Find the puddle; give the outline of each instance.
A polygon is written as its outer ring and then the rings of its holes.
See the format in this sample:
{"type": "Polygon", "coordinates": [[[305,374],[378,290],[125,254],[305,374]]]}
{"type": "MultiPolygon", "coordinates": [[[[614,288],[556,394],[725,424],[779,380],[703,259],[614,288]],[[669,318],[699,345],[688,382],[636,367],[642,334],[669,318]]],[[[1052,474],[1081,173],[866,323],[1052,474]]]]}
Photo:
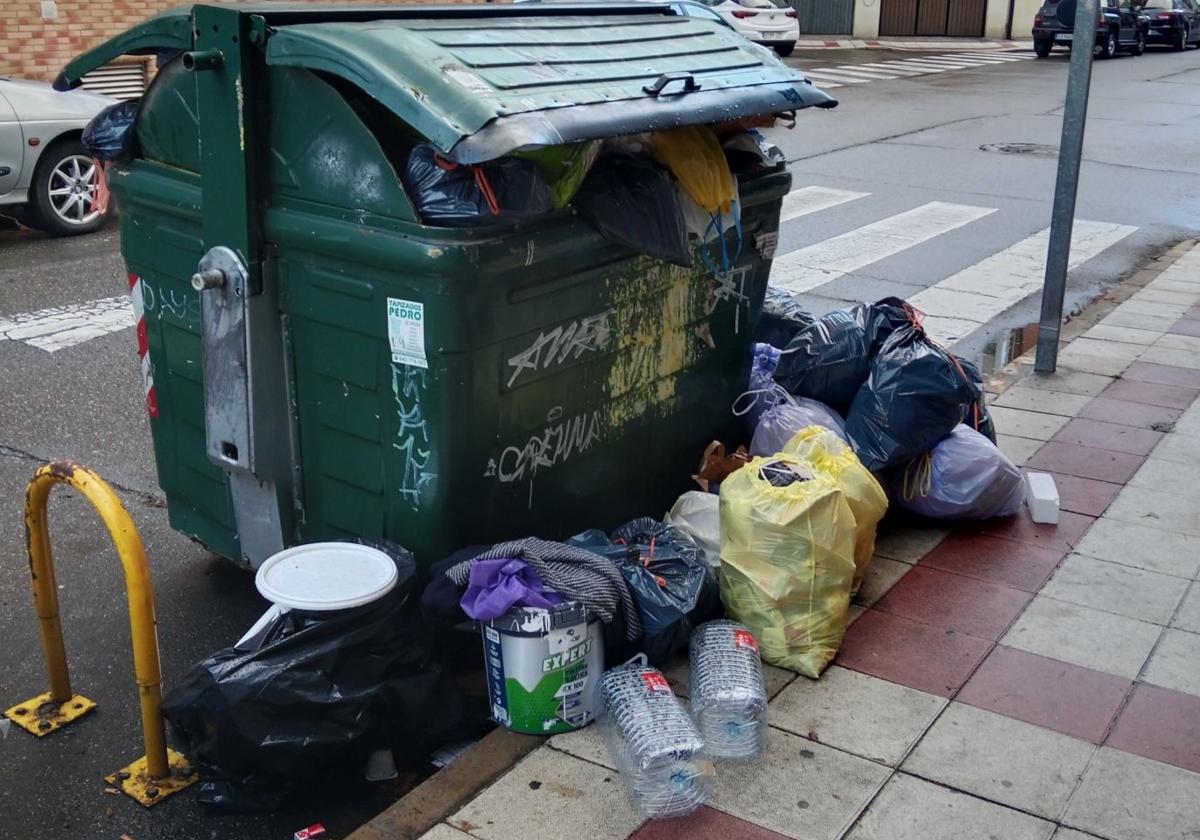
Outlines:
{"type": "Polygon", "coordinates": [[[1059,150],[1057,146],[1037,143],[998,143],[980,145],[980,150],[987,152],[995,152],[1008,154],[1042,156],[1047,157],[1058,157],[1059,150]]]}
{"type": "Polygon", "coordinates": [[[1006,330],[987,343],[983,349],[979,363],[981,371],[985,377],[993,374],[1024,353],[1036,346],[1039,329],[1037,322],[1006,330]]]}

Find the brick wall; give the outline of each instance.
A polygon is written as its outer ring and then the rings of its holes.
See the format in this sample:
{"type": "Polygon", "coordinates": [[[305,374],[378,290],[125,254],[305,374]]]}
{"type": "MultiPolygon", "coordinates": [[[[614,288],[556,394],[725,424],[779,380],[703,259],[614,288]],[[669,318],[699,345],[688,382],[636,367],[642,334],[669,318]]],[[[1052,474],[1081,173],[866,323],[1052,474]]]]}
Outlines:
{"type": "MultiPolygon", "coordinates": [[[[154,13],[181,4],[182,0],[46,0],[0,0],[0,74],[25,78],[51,80],[70,59],[154,13]],[[56,17],[49,19],[43,15],[43,6],[56,17]]],[[[405,2],[405,0],[355,0],[356,4],[405,2]]]]}

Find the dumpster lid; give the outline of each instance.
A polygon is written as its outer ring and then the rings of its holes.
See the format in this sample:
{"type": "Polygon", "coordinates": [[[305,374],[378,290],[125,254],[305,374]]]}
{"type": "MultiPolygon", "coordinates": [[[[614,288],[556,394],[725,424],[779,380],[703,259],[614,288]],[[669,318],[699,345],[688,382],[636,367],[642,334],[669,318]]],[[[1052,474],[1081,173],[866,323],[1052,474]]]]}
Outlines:
{"type": "Polygon", "coordinates": [[[553,145],[595,138],[786,112],[811,106],[832,107],[838,103],[769,52],[714,21],[676,15],[662,5],[617,6],[536,5],[537,14],[497,14],[499,7],[477,7],[456,17],[432,17],[419,8],[413,18],[305,23],[277,27],[267,42],[267,63],[316,69],[346,79],[374,97],[452,158],[466,164],[494,158],[523,147],[553,145]]]}
{"type": "Polygon", "coordinates": [[[262,596],[278,606],[307,611],[328,611],[348,609],[373,602],[394,589],[398,579],[396,563],[384,552],[364,545],[344,542],[324,542],[296,546],[272,555],[258,569],[255,580],[256,586],[262,596]]]}
{"type": "Polygon", "coordinates": [[[82,83],[83,75],[96,69],[123,55],[149,55],[167,51],[191,49],[193,41],[190,7],[182,6],[168,9],[149,17],[130,29],[78,56],[69,63],[53,82],[53,88],[61,91],[76,88],[82,83]]]}

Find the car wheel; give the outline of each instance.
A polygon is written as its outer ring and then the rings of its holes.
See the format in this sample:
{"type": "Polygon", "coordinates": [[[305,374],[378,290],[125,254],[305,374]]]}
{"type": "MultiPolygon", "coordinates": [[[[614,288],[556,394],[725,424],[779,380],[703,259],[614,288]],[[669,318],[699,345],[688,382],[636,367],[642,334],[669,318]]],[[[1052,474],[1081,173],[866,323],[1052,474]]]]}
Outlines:
{"type": "Polygon", "coordinates": [[[772,44],[773,48],[780,57],[787,57],[791,55],[795,48],[795,42],[787,44],[772,44]]]}
{"type": "Polygon", "coordinates": [[[1040,40],[1034,42],[1034,49],[1035,53],[1038,58],[1044,58],[1049,56],[1053,47],[1053,42],[1048,40],[1040,40]]]}
{"type": "Polygon", "coordinates": [[[78,140],[64,139],[52,143],[43,153],[35,170],[31,187],[31,221],[35,227],[56,236],[68,236],[92,232],[104,225],[105,217],[95,206],[100,174],[97,165],[78,140]]]}
{"type": "Polygon", "coordinates": [[[1140,56],[1145,52],[1146,46],[1146,37],[1144,33],[1139,32],[1134,46],[1130,50],[1130,54],[1133,56],[1140,56]]]}
{"type": "Polygon", "coordinates": [[[1098,46],[1098,58],[1103,59],[1110,59],[1115,56],[1118,48],[1118,40],[1116,34],[1110,31],[1107,36],[1102,45],[1098,46]]]}
{"type": "Polygon", "coordinates": [[[1176,41],[1173,45],[1173,48],[1177,51],[1183,51],[1187,49],[1189,34],[1187,30],[1182,29],[1176,41]]]}

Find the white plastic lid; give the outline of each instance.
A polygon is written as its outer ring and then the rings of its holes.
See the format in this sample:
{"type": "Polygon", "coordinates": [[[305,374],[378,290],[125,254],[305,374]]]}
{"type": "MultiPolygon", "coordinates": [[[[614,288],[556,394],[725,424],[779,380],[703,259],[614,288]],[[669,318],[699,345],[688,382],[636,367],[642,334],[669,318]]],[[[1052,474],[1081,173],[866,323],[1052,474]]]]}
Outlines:
{"type": "Polygon", "coordinates": [[[308,611],[332,611],[352,608],[373,602],[393,589],[398,579],[396,563],[382,551],[363,545],[341,542],[308,543],[284,550],[268,558],[258,569],[255,582],[260,594],[274,604],[292,609],[308,611]]]}

